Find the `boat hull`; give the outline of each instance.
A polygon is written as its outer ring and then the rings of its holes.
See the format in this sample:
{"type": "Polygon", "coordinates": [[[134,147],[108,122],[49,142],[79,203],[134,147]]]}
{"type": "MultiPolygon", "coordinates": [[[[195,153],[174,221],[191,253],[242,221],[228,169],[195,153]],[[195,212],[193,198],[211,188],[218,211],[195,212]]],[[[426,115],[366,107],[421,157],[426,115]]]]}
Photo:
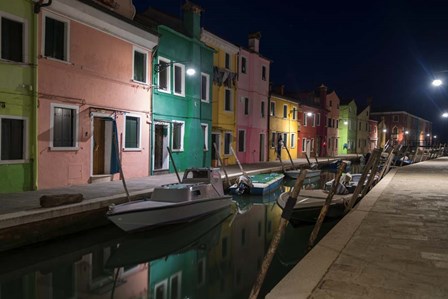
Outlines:
{"type": "MultiPolygon", "coordinates": [[[[279,188],[283,180],[284,176],[283,174],[275,173],[269,174],[259,174],[254,176],[250,176],[253,186],[249,190],[249,194],[254,195],[261,195],[270,193],[279,188]]],[[[237,189],[238,187],[236,183],[229,188],[229,192],[232,194],[237,194],[237,189]]]]}
{"type": "Polygon", "coordinates": [[[111,207],[107,214],[108,219],[124,231],[129,232],[152,228],[160,226],[190,221],[202,216],[206,215],[227,207],[232,204],[232,196],[223,196],[214,198],[199,200],[180,202],[161,202],[149,200],[145,200],[133,202],[126,204],[111,207]]]}
{"type": "MultiPolygon", "coordinates": [[[[321,171],[322,170],[307,170],[306,177],[304,178],[308,179],[312,178],[316,178],[320,177],[321,171]]],[[[291,170],[285,171],[285,175],[290,178],[295,179],[297,179],[300,174],[301,170],[299,169],[297,170],[291,170]]]]}

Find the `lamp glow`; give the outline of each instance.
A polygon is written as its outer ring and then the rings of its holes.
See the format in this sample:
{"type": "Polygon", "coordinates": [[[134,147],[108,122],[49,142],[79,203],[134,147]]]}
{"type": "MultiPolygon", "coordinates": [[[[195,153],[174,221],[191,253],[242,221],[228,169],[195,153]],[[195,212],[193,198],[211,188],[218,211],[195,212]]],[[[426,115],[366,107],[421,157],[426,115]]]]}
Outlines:
{"type": "Polygon", "coordinates": [[[307,116],[312,116],[312,112],[307,112],[307,116]]]}
{"type": "Polygon", "coordinates": [[[347,125],[348,123],[348,121],[344,121],[344,125],[347,125]]]}
{"type": "Polygon", "coordinates": [[[444,112],[442,115],[442,117],[447,118],[448,118],[448,112],[444,112]]]}
{"type": "Polygon", "coordinates": [[[186,70],[186,74],[190,76],[196,75],[195,74],[196,72],[194,68],[189,68],[186,70]]]}
{"type": "Polygon", "coordinates": [[[409,135],[409,131],[405,131],[406,136],[408,133],[409,135]]]}
{"type": "Polygon", "coordinates": [[[432,81],[432,85],[434,86],[438,86],[437,87],[442,85],[443,83],[443,81],[439,79],[436,79],[432,81]]]}
{"type": "Polygon", "coordinates": [[[383,132],[386,133],[387,131],[387,129],[383,129],[383,132]]]}

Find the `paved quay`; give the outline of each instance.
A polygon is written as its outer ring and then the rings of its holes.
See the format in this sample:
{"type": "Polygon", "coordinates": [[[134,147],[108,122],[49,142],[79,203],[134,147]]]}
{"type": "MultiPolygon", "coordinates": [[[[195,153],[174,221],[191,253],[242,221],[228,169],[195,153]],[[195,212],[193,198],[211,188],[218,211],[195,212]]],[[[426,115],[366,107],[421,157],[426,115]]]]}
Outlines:
{"type": "MultiPolygon", "coordinates": [[[[127,201],[125,190],[121,181],[113,181],[100,183],[72,186],[54,189],[14,193],[0,193],[0,251],[3,251],[64,235],[96,227],[108,223],[105,213],[109,205],[127,201]],[[83,193],[84,200],[79,203],[47,208],[41,208],[39,199],[43,195],[72,194],[83,193]]],[[[157,175],[140,178],[126,179],[127,186],[132,199],[148,197],[156,186],[178,182],[175,173],[170,174],[157,175]]],[[[270,172],[278,172],[282,170],[280,161],[259,163],[241,165],[247,174],[270,172]]],[[[224,167],[230,179],[235,178],[242,174],[238,164],[224,167]]],[[[294,159],[295,167],[307,165],[306,159],[294,159]]],[[[333,158],[319,158],[319,163],[328,163],[333,158]]],[[[282,161],[285,168],[291,168],[291,161],[282,161]]],[[[355,159],[357,155],[340,156],[345,159],[355,159]]],[[[221,171],[224,179],[224,171],[221,171]]]]}
{"type": "Polygon", "coordinates": [[[267,299],[312,298],[448,298],[448,156],[391,170],[363,199],[358,206],[342,219],[288,274],[266,297],[267,299]]]}

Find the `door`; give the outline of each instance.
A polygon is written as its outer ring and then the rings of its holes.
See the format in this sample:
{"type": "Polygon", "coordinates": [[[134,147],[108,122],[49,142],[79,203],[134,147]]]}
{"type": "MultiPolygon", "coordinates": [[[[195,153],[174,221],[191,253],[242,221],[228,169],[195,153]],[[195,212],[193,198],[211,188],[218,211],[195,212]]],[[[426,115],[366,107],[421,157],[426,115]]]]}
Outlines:
{"type": "Polygon", "coordinates": [[[93,146],[93,154],[92,152],[93,160],[93,175],[105,174],[105,157],[104,159],[105,153],[105,120],[99,117],[94,117],[94,123],[93,146]]]}
{"type": "Polygon", "coordinates": [[[265,136],[264,134],[260,134],[259,147],[259,160],[260,162],[264,162],[265,160],[265,136]]]}
{"type": "Polygon", "coordinates": [[[169,154],[167,149],[168,143],[168,131],[169,129],[168,124],[164,124],[158,123],[160,124],[155,124],[154,137],[154,171],[161,170],[167,170],[169,166],[169,154]]]}
{"type": "Polygon", "coordinates": [[[220,134],[214,133],[212,133],[212,150],[211,155],[212,153],[211,159],[214,160],[218,160],[217,153],[215,147],[215,143],[219,155],[220,147],[220,134]]]}

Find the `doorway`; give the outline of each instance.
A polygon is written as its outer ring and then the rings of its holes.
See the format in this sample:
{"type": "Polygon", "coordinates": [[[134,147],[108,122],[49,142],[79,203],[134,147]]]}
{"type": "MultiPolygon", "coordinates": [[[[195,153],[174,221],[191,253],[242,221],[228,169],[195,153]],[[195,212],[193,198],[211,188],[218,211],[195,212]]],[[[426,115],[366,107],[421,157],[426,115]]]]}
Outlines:
{"type": "Polygon", "coordinates": [[[93,117],[93,132],[92,163],[92,175],[98,175],[111,174],[112,150],[113,119],[109,118],[99,117],[93,117]]]}
{"type": "Polygon", "coordinates": [[[155,125],[154,132],[155,136],[154,137],[154,171],[160,171],[169,169],[169,154],[167,148],[169,144],[168,140],[169,132],[169,125],[166,123],[156,123],[155,125]]]}

